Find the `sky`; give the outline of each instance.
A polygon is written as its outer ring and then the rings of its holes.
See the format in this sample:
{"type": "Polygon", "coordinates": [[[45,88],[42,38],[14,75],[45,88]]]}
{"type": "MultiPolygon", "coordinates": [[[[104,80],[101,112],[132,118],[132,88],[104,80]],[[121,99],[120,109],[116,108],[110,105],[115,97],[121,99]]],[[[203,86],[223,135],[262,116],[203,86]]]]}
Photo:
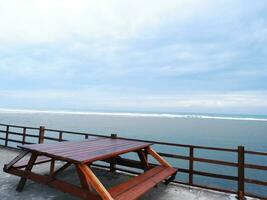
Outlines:
{"type": "Polygon", "coordinates": [[[225,113],[246,114],[267,114],[267,0],[262,0],[215,0],[139,0],[64,0],[51,1],[30,0],[24,1],[0,0],[0,108],[41,109],[61,110],[124,111],[225,113]]]}

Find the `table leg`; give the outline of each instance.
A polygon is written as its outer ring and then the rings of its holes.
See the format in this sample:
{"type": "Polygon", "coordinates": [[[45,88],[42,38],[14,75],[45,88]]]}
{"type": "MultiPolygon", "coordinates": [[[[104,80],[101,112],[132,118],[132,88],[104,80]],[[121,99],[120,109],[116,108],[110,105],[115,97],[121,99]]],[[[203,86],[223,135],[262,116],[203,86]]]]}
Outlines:
{"type": "Polygon", "coordinates": [[[111,158],[110,161],[110,172],[114,173],[115,171],[116,173],[116,168],[115,170],[116,166],[116,158],[111,158]]]}
{"type": "Polygon", "coordinates": [[[52,178],[53,178],[54,174],[55,166],[55,159],[52,159],[50,164],[50,168],[49,177],[52,178]]]}
{"type": "MultiPolygon", "coordinates": [[[[27,172],[32,170],[34,164],[38,156],[36,153],[32,153],[31,157],[25,169],[25,173],[27,173],[27,172]]],[[[17,191],[21,192],[23,189],[27,180],[27,178],[22,177],[20,180],[16,189],[17,191]]]]}
{"type": "Polygon", "coordinates": [[[85,164],[78,164],[77,167],[79,172],[78,173],[80,172],[80,174],[84,180],[83,181],[88,185],[88,189],[90,184],[96,191],[100,197],[104,200],[113,200],[112,196],[110,194],[103,185],[100,181],[95,175],[91,169],[85,164]]]}
{"type": "Polygon", "coordinates": [[[166,186],[167,185],[175,179],[177,172],[175,173],[165,181],[166,186]]]}
{"type": "Polygon", "coordinates": [[[147,158],[143,150],[138,150],[137,153],[141,162],[142,166],[144,169],[144,171],[147,171],[149,169],[149,165],[147,159],[147,158]]]}
{"type": "Polygon", "coordinates": [[[90,183],[86,178],[83,171],[81,169],[78,165],[76,165],[76,169],[79,176],[80,182],[83,189],[87,190],[92,191],[92,188],[90,183]]]}

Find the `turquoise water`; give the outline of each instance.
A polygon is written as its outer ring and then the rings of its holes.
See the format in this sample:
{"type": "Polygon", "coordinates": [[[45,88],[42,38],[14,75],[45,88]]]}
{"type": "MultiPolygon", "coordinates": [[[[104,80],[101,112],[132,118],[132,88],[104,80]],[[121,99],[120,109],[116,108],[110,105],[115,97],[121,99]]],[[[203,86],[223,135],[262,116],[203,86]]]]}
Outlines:
{"type": "MultiPolygon", "coordinates": [[[[12,113],[8,112],[0,112],[0,123],[30,126],[37,126],[43,125],[48,128],[88,132],[108,135],[112,133],[116,133],[120,136],[178,143],[231,148],[237,148],[237,146],[242,145],[248,150],[267,151],[267,116],[243,115],[218,115],[190,113],[172,113],[164,114],[150,113],[146,114],[134,113],[121,114],[107,113],[81,113],[61,112],[60,114],[39,112],[16,112],[12,113]]],[[[204,150],[199,150],[195,152],[195,156],[209,158],[226,160],[227,161],[236,162],[238,156],[233,153],[216,152],[204,150]]],[[[195,162],[195,170],[221,173],[229,175],[236,175],[236,170],[231,167],[225,167],[195,162]]],[[[200,176],[194,176],[196,183],[210,185],[219,185],[228,188],[235,188],[236,184],[231,181],[222,181],[218,179],[210,178],[204,178],[200,176]]],[[[258,170],[246,170],[246,176],[249,178],[258,178],[267,182],[267,176],[266,172],[258,170]]],[[[170,148],[155,145],[156,149],[163,152],[188,155],[188,151],[183,148],[170,148]]],[[[259,156],[246,156],[246,162],[267,165],[267,157],[259,156]]],[[[249,191],[267,195],[267,187],[257,187],[247,184],[246,186],[249,191]]],[[[188,168],[188,161],[176,160],[168,159],[175,167],[188,168]]],[[[185,181],[189,178],[185,174],[179,173],[177,179],[185,181]]],[[[84,139],[80,137],[65,136],[69,139],[84,139]]],[[[48,135],[55,134],[47,132],[48,135]]],[[[15,138],[19,136],[12,136],[15,138]]]]}

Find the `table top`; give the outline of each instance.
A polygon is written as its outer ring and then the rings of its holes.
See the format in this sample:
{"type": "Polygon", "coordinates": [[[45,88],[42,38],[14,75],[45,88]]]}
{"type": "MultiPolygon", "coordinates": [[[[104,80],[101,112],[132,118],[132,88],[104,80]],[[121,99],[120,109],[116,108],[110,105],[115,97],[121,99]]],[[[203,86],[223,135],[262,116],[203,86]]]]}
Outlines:
{"type": "Polygon", "coordinates": [[[38,154],[47,156],[53,158],[70,162],[77,163],[90,163],[95,161],[107,159],[118,155],[134,151],[145,148],[151,145],[151,143],[147,143],[143,142],[127,140],[123,139],[118,139],[98,137],[92,137],[92,138],[79,141],[55,142],[57,143],[39,144],[23,145],[17,146],[23,149],[38,153],[38,154]]]}

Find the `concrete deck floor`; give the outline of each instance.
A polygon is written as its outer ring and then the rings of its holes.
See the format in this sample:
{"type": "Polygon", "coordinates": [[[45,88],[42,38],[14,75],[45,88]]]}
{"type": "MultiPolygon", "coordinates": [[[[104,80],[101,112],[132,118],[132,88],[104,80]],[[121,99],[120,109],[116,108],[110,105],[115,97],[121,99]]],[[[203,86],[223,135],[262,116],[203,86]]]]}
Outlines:
{"type": "MultiPolygon", "coordinates": [[[[4,173],[2,169],[4,165],[14,158],[18,153],[18,151],[0,147],[0,168],[1,166],[0,175],[0,200],[45,200],[43,199],[51,200],[77,200],[78,198],[72,196],[59,191],[50,187],[43,185],[30,181],[27,182],[23,192],[20,193],[15,190],[17,184],[20,178],[18,177],[4,173]]],[[[154,188],[149,192],[142,197],[141,200],[174,200],[178,199],[183,200],[224,200],[235,199],[234,195],[230,195],[222,193],[216,192],[195,188],[191,188],[175,184],[171,184],[167,186],[160,184],[159,186],[154,188]]],[[[104,185],[108,187],[124,181],[130,178],[128,175],[119,173],[110,173],[104,170],[98,169],[93,169],[104,185]]],[[[73,168],[70,168],[61,175],[61,179],[67,180],[72,183],[78,185],[79,181],[77,176],[73,168]]],[[[44,173],[47,173],[49,168],[45,165],[47,164],[43,164],[34,167],[33,171],[44,173]]]]}

